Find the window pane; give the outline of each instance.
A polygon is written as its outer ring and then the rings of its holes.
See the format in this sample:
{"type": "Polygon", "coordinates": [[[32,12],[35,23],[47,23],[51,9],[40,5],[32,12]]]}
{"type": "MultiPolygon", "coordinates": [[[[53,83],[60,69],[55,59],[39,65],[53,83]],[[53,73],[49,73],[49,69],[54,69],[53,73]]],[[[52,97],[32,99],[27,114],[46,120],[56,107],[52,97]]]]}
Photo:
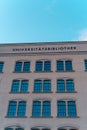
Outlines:
{"type": "Polygon", "coordinates": [[[42,116],[49,117],[51,114],[51,109],[50,102],[49,101],[45,101],[43,102],[42,111],[42,116]]]}
{"type": "Polygon", "coordinates": [[[17,102],[13,101],[10,101],[9,104],[7,116],[11,117],[16,116],[16,110],[17,102]]]}
{"type": "Polygon", "coordinates": [[[57,91],[60,92],[65,92],[65,84],[64,80],[61,79],[57,81],[57,91]]]}
{"type": "Polygon", "coordinates": [[[11,92],[19,92],[20,82],[19,80],[14,80],[12,83],[12,87],[11,92]]]}
{"type": "Polygon", "coordinates": [[[25,116],[26,112],[26,102],[22,101],[20,103],[19,101],[18,107],[18,111],[17,115],[20,117],[21,116],[25,116]]]}
{"type": "Polygon", "coordinates": [[[16,62],[15,68],[15,72],[22,72],[22,62],[16,62]]]}
{"type": "Polygon", "coordinates": [[[28,80],[23,80],[22,79],[21,84],[20,92],[28,92],[28,80]]]}
{"type": "Polygon", "coordinates": [[[87,70],[87,60],[85,60],[85,70],[87,70]]]}
{"type": "Polygon", "coordinates": [[[43,92],[50,92],[51,90],[51,81],[49,80],[44,80],[43,87],[43,92]]]}
{"type": "Polygon", "coordinates": [[[64,62],[62,61],[57,61],[57,71],[64,71],[64,62]]]}
{"type": "Polygon", "coordinates": [[[14,130],[25,130],[22,128],[17,128],[14,130]]]}
{"type": "Polygon", "coordinates": [[[13,130],[13,128],[5,128],[5,130],[13,130]]]}
{"type": "Polygon", "coordinates": [[[65,70],[68,71],[72,71],[72,61],[65,61],[65,70]]]}
{"type": "Polygon", "coordinates": [[[40,80],[35,80],[34,85],[34,92],[42,92],[42,81],[40,80]]]}
{"type": "Polygon", "coordinates": [[[58,116],[61,117],[66,117],[66,102],[64,101],[58,101],[58,116]]]}
{"type": "Polygon", "coordinates": [[[37,116],[35,117],[41,116],[41,102],[39,101],[34,101],[33,103],[33,107],[32,116],[37,116]]]}
{"type": "Polygon", "coordinates": [[[66,91],[69,92],[74,92],[74,81],[72,80],[66,80],[66,91]]]}
{"type": "Polygon", "coordinates": [[[44,71],[51,71],[51,62],[49,61],[45,61],[44,64],[44,71]]]}
{"type": "Polygon", "coordinates": [[[33,130],[39,130],[41,129],[35,128],[30,129],[33,130]]]}
{"type": "Polygon", "coordinates": [[[3,62],[0,62],[0,72],[3,72],[3,68],[4,64],[3,62]]]}
{"type": "Polygon", "coordinates": [[[24,62],[23,71],[24,72],[30,72],[30,62],[24,62]]]}
{"type": "Polygon", "coordinates": [[[68,116],[72,117],[76,117],[77,113],[76,115],[76,106],[75,101],[68,101],[68,116]]]}
{"type": "Polygon", "coordinates": [[[42,67],[43,63],[42,61],[37,61],[36,64],[36,71],[42,71],[43,65],[42,67]]]}

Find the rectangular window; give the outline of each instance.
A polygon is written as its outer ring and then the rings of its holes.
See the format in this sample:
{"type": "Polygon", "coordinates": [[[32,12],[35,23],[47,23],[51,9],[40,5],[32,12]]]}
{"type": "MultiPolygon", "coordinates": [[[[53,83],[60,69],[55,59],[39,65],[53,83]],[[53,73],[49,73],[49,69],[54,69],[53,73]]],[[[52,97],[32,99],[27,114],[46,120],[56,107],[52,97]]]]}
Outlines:
{"type": "Polygon", "coordinates": [[[41,114],[41,102],[39,101],[34,101],[33,103],[33,107],[32,116],[37,117],[39,117],[41,114]]]}
{"type": "Polygon", "coordinates": [[[57,61],[57,71],[64,71],[64,62],[62,61],[57,61]]]}
{"type": "Polygon", "coordinates": [[[34,101],[33,104],[32,116],[37,117],[49,117],[51,114],[51,105],[49,101],[34,101]]]}
{"type": "Polygon", "coordinates": [[[49,101],[45,101],[43,102],[42,111],[42,116],[45,117],[49,117],[51,114],[51,109],[50,102],[49,101]]]}
{"type": "Polygon", "coordinates": [[[15,68],[15,72],[22,72],[22,62],[16,62],[15,68]]]}
{"type": "Polygon", "coordinates": [[[65,101],[58,101],[58,105],[57,103],[58,107],[58,117],[66,117],[66,105],[65,101]]]}
{"type": "Polygon", "coordinates": [[[43,70],[43,62],[41,61],[37,61],[36,64],[36,72],[39,72],[43,70]]]}
{"type": "Polygon", "coordinates": [[[43,92],[50,92],[51,90],[51,81],[49,80],[44,80],[43,83],[43,92]]]}
{"type": "Polygon", "coordinates": [[[23,68],[23,72],[30,72],[30,62],[24,62],[23,68]]]}
{"type": "Polygon", "coordinates": [[[3,72],[4,62],[0,62],[0,73],[3,72]]]}
{"type": "Polygon", "coordinates": [[[35,80],[34,85],[34,92],[42,92],[42,80],[35,80]]]}
{"type": "Polygon", "coordinates": [[[66,91],[69,92],[74,92],[74,81],[69,79],[70,80],[66,80],[66,91]]]}
{"type": "Polygon", "coordinates": [[[57,80],[57,91],[60,92],[65,92],[65,84],[64,80],[60,79],[61,80],[57,80]]]}
{"type": "Polygon", "coordinates": [[[65,70],[68,71],[72,71],[72,61],[65,61],[65,70]]]}
{"type": "Polygon", "coordinates": [[[76,106],[75,101],[68,101],[68,116],[71,117],[76,117],[77,116],[76,111],[76,106]]]}
{"type": "Polygon", "coordinates": [[[16,102],[18,101],[10,101],[9,104],[7,115],[9,117],[17,117],[15,116],[21,117],[25,116],[26,110],[26,102],[22,101],[16,102]]]}
{"type": "Polygon", "coordinates": [[[19,92],[20,93],[21,92],[26,93],[24,92],[28,92],[28,84],[29,86],[28,80],[13,80],[12,85],[12,87],[11,92],[14,93],[19,92]]]}
{"type": "Polygon", "coordinates": [[[44,64],[44,71],[51,71],[51,62],[49,61],[45,61],[44,64]]]}
{"type": "Polygon", "coordinates": [[[10,101],[9,104],[7,116],[10,117],[16,116],[16,112],[17,102],[13,101],[10,101]]]}
{"type": "Polygon", "coordinates": [[[87,70],[87,60],[83,61],[85,62],[85,70],[87,70]]]}
{"type": "Polygon", "coordinates": [[[21,117],[25,116],[26,112],[26,102],[22,101],[20,101],[18,105],[18,109],[17,116],[19,117],[23,116],[21,117]]]}

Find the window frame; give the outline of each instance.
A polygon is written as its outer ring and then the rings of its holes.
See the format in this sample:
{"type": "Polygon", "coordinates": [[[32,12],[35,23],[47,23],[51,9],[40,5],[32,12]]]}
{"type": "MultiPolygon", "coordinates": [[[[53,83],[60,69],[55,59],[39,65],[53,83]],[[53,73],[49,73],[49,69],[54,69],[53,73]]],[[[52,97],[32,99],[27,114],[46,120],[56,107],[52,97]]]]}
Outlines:
{"type": "Polygon", "coordinates": [[[73,67],[73,60],[71,59],[58,59],[60,60],[56,60],[56,71],[59,72],[74,72],[73,67]],[[73,69],[67,70],[66,67],[66,62],[69,62],[67,61],[71,62],[71,68],[73,69]],[[61,70],[62,69],[58,70],[58,62],[63,62],[63,69],[61,70]]]}
{"type": "Polygon", "coordinates": [[[14,94],[15,93],[19,93],[17,94],[21,93],[19,94],[24,93],[29,93],[29,80],[27,79],[13,79],[11,84],[11,88],[10,93],[14,94]],[[28,82],[27,91],[25,92],[21,91],[22,83],[22,81],[27,81],[28,82]],[[13,87],[13,82],[15,81],[19,81],[18,90],[19,91],[15,92],[12,91],[13,87]]]}
{"type": "Polygon", "coordinates": [[[77,108],[77,104],[76,100],[70,99],[67,99],[63,100],[57,100],[57,117],[60,118],[77,118],[78,117],[77,108]],[[66,112],[66,116],[58,116],[58,102],[60,101],[64,101],[65,102],[66,112]],[[76,114],[75,116],[69,116],[68,111],[69,113],[68,103],[69,101],[74,102],[75,102],[75,106],[76,110],[75,108],[76,114]]]}
{"type": "Polygon", "coordinates": [[[0,73],[3,73],[4,65],[4,61],[0,61],[0,67],[2,63],[2,68],[0,68],[0,73]]]}
{"type": "Polygon", "coordinates": [[[15,61],[14,73],[30,73],[31,71],[30,72],[31,68],[31,61],[29,60],[17,60],[19,61],[15,61]],[[21,70],[21,71],[16,70],[16,64],[21,62],[22,63],[21,70]],[[24,64],[28,62],[29,64],[29,70],[28,71],[24,71],[24,64]]]}
{"type": "Polygon", "coordinates": [[[33,87],[34,85],[33,89],[33,93],[52,93],[52,88],[51,79],[36,79],[35,78],[34,83],[33,87]],[[48,91],[44,91],[44,81],[50,81],[50,91],[46,92],[48,91]],[[36,91],[35,88],[35,81],[41,81],[41,91],[36,91]]]}
{"type": "Polygon", "coordinates": [[[34,100],[32,103],[32,116],[30,117],[36,118],[40,118],[40,117],[44,118],[48,118],[52,117],[51,114],[51,101],[49,100],[34,100]],[[49,102],[50,104],[50,111],[49,109],[50,113],[50,116],[43,116],[43,103],[45,102],[49,102]],[[40,116],[35,116],[33,115],[34,107],[33,109],[34,103],[35,102],[40,102],[40,116]]]}
{"type": "Polygon", "coordinates": [[[23,100],[10,100],[8,104],[7,112],[6,117],[11,118],[16,118],[14,117],[20,118],[22,118],[26,117],[27,104],[27,101],[23,100]],[[18,116],[19,103],[21,102],[25,102],[25,107],[24,105],[25,109],[25,115],[23,116],[18,116]],[[10,102],[16,102],[15,114],[16,115],[12,116],[8,114],[10,110],[9,111],[10,102]]]}
{"type": "Polygon", "coordinates": [[[60,93],[77,93],[75,89],[75,82],[73,78],[60,78],[56,80],[57,87],[57,91],[55,92],[60,93]],[[68,81],[71,80],[73,81],[74,88],[73,86],[74,90],[75,91],[68,91],[67,88],[67,81],[68,81]],[[64,91],[58,91],[58,80],[60,80],[64,81],[64,91]]]}
{"type": "Polygon", "coordinates": [[[35,72],[52,72],[52,63],[51,65],[52,61],[50,60],[37,60],[35,64],[35,72]],[[45,62],[50,62],[50,69],[49,70],[45,70],[45,62]],[[42,66],[41,70],[37,70],[37,62],[42,62],[42,66]]]}

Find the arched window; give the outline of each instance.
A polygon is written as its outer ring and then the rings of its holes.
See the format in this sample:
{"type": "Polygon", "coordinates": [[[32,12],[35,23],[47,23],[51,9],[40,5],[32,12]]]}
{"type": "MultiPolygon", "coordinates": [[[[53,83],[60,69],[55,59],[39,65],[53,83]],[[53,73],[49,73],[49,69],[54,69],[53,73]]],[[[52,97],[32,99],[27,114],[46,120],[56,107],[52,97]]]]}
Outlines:
{"type": "Polygon", "coordinates": [[[43,127],[33,127],[35,128],[31,128],[31,130],[51,130],[49,128],[43,127]]]}
{"type": "Polygon", "coordinates": [[[20,127],[14,126],[8,126],[10,127],[6,127],[5,130],[23,130],[25,129],[20,127]]]}
{"type": "Polygon", "coordinates": [[[69,126],[65,126],[65,127],[58,128],[58,130],[79,130],[77,128],[69,126]]]}

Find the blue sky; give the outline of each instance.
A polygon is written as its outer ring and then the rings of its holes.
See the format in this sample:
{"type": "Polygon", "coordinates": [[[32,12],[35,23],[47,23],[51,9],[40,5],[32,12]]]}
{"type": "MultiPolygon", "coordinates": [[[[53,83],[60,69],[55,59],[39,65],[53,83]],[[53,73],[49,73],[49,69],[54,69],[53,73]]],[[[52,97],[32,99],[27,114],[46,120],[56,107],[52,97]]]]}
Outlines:
{"type": "Polygon", "coordinates": [[[87,40],[87,0],[0,0],[0,43],[7,43],[34,42],[40,42],[67,41],[74,41],[83,40],[81,41],[87,40]]]}

